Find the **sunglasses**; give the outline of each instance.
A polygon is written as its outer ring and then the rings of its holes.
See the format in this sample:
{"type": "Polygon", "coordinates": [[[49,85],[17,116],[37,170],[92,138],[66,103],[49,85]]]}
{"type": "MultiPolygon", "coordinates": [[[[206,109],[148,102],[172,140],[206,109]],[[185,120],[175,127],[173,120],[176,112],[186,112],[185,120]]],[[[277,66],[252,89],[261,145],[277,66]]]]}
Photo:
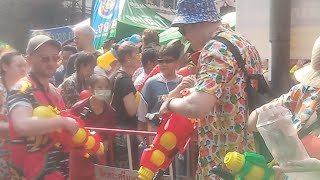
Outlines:
{"type": "Polygon", "coordinates": [[[185,36],[186,32],[184,26],[183,25],[179,26],[178,32],[179,31],[181,35],[185,36]]]}
{"type": "Polygon", "coordinates": [[[160,64],[167,64],[172,63],[176,61],[176,59],[171,58],[169,59],[159,59],[156,61],[160,64]]]}
{"type": "Polygon", "coordinates": [[[59,61],[60,60],[60,56],[58,55],[54,55],[48,56],[50,55],[46,56],[48,55],[43,56],[39,55],[38,57],[39,57],[41,62],[44,63],[49,63],[51,61],[55,62],[55,63],[59,61]]]}

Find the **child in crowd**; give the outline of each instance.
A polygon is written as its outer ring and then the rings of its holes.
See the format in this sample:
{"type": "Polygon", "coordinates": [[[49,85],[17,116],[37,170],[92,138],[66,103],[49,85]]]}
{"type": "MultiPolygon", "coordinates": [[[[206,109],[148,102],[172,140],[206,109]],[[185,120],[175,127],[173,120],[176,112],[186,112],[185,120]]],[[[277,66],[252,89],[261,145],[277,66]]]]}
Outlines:
{"type": "MultiPolygon", "coordinates": [[[[92,74],[89,80],[89,88],[91,92],[92,96],[81,101],[72,106],[70,113],[74,115],[79,116],[85,122],[86,126],[90,127],[103,128],[115,128],[115,113],[113,109],[110,104],[111,90],[111,84],[107,77],[102,75],[92,74]]],[[[94,165],[89,159],[84,157],[81,153],[81,149],[73,149],[70,154],[70,180],[95,180],[94,165]]],[[[102,138],[103,138],[106,149],[108,149],[108,144],[110,144],[111,136],[103,134],[102,138]]],[[[99,164],[104,163],[104,158],[102,157],[97,158],[100,160],[99,164]]]]}

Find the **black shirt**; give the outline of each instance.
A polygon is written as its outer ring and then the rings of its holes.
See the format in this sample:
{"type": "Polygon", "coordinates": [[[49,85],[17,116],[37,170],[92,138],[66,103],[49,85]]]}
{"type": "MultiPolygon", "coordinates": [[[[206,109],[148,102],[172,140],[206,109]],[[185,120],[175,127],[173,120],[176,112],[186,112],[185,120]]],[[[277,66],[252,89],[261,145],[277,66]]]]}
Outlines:
{"type": "Polygon", "coordinates": [[[113,92],[112,105],[114,108],[116,112],[116,127],[118,128],[125,129],[129,129],[136,130],[137,126],[137,119],[136,115],[132,116],[129,116],[124,105],[124,103],[123,98],[127,95],[131,93],[135,94],[136,90],[133,84],[131,77],[127,73],[122,70],[118,70],[120,71],[117,71],[113,80],[113,92]]]}

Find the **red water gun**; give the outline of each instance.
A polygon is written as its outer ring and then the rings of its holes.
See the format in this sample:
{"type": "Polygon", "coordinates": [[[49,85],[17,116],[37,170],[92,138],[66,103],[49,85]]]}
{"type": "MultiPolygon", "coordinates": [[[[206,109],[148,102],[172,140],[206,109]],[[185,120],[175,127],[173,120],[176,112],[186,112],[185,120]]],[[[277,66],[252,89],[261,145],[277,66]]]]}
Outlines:
{"type": "Polygon", "coordinates": [[[197,69],[197,65],[199,57],[201,53],[201,51],[198,51],[194,53],[189,57],[189,63],[185,66],[180,69],[179,70],[177,74],[178,74],[184,77],[191,75],[197,74],[196,73],[197,69]]]}
{"type": "Polygon", "coordinates": [[[60,112],[56,109],[50,106],[37,106],[33,111],[33,116],[44,118],[52,118],[58,116],[68,117],[72,118],[76,120],[79,126],[79,128],[75,135],[72,136],[67,130],[59,129],[51,133],[50,136],[53,140],[55,145],[58,146],[62,145],[64,150],[69,152],[72,148],[79,147],[83,147],[83,155],[88,158],[92,155],[104,155],[104,146],[99,135],[95,132],[86,130],[84,121],[77,117],[65,111],[60,112]]]}
{"type": "MultiPolygon", "coordinates": [[[[185,66],[180,69],[178,69],[180,70],[176,73],[184,77],[190,75],[196,74],[198,60],[201,53],[201,51],[198,51],[194,53],[189,57],[189,63],[185,66]]],[[[143,83],[138,87],[138,91],[141,92],[147,80],[157,74],[161,72],[160,71],[159,65],[156,65],[147,77],[143,83]]]]}
{"type": "MultiPolygon", "coordinates": [[[[175,156],[178,152],[183,153],[190,140],[192,134],[196,127],[196,121],[182,116],[177,114],[172,113],[168,113],[163,115],[162,121],[160,125],[157,129],[157,134],[149,148],[145,149],[140,160],[140,168],[138,172],[138,176],[140,180],[151,180],[159,170],[163,171],[167,169],[174,159],[175,156]]],[[[188,90],[184,90],[182,95],[187,95],[191,92],[188,90]]]]}

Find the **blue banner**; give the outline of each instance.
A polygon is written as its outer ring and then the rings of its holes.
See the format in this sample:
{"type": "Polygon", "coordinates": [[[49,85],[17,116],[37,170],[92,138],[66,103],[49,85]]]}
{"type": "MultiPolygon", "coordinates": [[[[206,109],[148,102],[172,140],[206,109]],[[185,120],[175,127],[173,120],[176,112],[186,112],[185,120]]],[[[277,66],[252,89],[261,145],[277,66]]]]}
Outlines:
{"type": "Polygon", "coordinates": [[[100,48],[105,40],[111,37],[116,37],[117,22],[119,14],[119,8],[123,0],[94,0],[93,4],[92,13],[92,23],[91,25],[95,31],[95,38],[94,43],[96,49],[100,48]]]}
{"type": "Polygon", "coordinates": [[[30,30],[30,36],[33,37],[33,36],[41,34],[50,36],[51,38],[56,40],[62,43],[73,38],[73,35],[72,26],[66,26],[62,27],[48,29],[34,30],[30,30]]]}

